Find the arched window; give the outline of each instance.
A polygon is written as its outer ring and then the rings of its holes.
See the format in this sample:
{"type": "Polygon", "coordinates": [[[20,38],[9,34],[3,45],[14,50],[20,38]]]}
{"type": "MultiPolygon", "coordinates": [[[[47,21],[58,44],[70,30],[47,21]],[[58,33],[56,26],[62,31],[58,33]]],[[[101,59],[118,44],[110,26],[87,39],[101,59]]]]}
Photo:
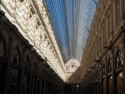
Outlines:
{"type": "Polygon", "coordinates": [[[124,82],[123,78],[124,80],[122,67],[123,63],[123,54],[121,50],[119,48],[116,53],[115,64],[115,69],[117,70],[118,69],[118,71],[116,71],[116,75],[115,73],[116,80],[115,78],[116,86],[115,85],[117,94],[123,94],[124,89],[122,88],[124,87],[123,84],[124,86],[123,82],[124,84],[123,80],[124,82]]]}
{"type": "Polygon", "coordinates": [[[5,47],[3,39],[0,37],[0,59],[5,57],[5,47]]]}
{"type": "Polygon", "coordinates": [[[105,70],[106,72],[105,67],[106,69],[104,62],[102,62],[102,71],[103,77],[105,74],[105,70]]]}
{"type": "Polygon", "coordinates": [[[20,65],[20,54],[17,48],[15,48],[12,52],[12,58],[11,62],[16,65],[20,65]]]}
{"type": "Polygon", "coordinates": [[[111,72],[112,70],[112,61],[110,57],[108,60],[108,72],[111,72]]]}
{"type": "Polygon", "coordinates": [[[116,56],[116,68],[118,68],[122,66],[123,64],[123,55],[121,51],[119,50],[118,49],[116,56]]]}

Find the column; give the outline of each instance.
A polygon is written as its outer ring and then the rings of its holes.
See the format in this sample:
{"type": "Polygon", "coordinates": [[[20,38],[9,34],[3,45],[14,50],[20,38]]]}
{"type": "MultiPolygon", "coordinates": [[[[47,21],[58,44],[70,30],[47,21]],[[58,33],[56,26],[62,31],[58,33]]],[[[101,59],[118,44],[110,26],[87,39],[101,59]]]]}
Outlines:
{"type": "MultiPolygon", "coordinates": [[[[12,52],[13,42],[14,41],[12,37],[11,36],[10,34],[9,39],[9,47],[7,55],[6,67],[5,74],[5,78],[4,87],[3,94],[7,94],[8,89],[8,85],[9,73],[9,64],[11,61],[11,56],[12,52]]],[[[11,33],[10,31],[9,33],[11,33]]]]}

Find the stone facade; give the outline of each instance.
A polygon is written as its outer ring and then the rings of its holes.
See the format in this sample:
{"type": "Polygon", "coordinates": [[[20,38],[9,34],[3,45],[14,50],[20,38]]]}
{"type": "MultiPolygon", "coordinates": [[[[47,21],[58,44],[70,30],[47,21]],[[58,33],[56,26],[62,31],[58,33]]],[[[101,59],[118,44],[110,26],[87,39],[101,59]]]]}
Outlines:
{"type": "Polygon", "coordinates": [[[82,60],[82,64],[78,70],[73,76],[78,75],[79,79],[81,79],[81,90],[82,94],[124,94],[125,82],[124,73],[125,75],[125,52],[124,54],[125,48],[125,1],[123,0],[99,0],[98,4],[94,18],[93,23],[92,23],[90,32],[85,51],[84,52],[83,58],[82,60]]]}
{"type": "Polygon", "coordinates": [[[52,68],[48,65],[46,60],[42,58],[28,41],[23,37],[15,26],[10,22],[2,11],[0,11],[0,94],[55,94],[59,92],[61,92],[61,87],[63,86],[63,82],[62,80],[52,68]]]}

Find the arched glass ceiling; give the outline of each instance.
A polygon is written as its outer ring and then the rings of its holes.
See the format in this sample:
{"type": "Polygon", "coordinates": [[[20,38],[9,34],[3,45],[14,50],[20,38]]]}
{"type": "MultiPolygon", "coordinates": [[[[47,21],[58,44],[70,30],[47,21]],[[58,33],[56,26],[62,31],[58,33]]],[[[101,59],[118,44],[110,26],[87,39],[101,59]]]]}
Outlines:
{"type": "Polygon", "coordinates": [[[90,26],[92,22],[96,7],[98,0],[45,0],[45,3],[50,16],[51,21],[57,38],[59,46],[63,56],[64,62],[67,62],[70,58],[74,58],[80,61],[81,61],[81,59],[85,45],[86,45],[86,41],[89,33],[90,26]]]}

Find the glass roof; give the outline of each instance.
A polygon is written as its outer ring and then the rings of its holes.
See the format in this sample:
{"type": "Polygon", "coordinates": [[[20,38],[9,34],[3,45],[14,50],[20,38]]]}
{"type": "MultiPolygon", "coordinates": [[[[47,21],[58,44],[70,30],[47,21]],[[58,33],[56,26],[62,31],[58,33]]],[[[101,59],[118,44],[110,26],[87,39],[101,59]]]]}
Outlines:
{"type": "Polygon", "coordinates": [[[90,26],[92,22],[96,7],[98,0],[45,0],[45,4],[49,14],[52,25],[54,29],[59,46],[62,53],[63,58],[65,63],[71,58],[77,59],[80,62],[86,42],[89,32],[90,26]]]}

